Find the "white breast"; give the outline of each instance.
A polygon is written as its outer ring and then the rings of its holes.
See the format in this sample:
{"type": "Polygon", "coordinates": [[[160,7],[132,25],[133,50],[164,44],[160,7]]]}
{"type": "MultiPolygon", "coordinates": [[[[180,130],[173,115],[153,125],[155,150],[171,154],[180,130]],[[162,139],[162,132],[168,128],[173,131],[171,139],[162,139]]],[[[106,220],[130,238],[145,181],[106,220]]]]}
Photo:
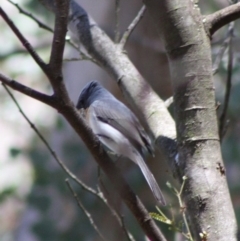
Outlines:
{"type": "Polygon", "coordinates": [[[95,135],[97,135],[102,143],[108,147],[108,148],[114,152],[119,155],[125,156],[131,159],[132,161],[132,150],[133,148],[131,144],[127,138],[115,128],[108,124],[98,120],[93,109],[93,108],[90,107],[88,111],[88,119],[89,125],[93,131],[95,135]]]}

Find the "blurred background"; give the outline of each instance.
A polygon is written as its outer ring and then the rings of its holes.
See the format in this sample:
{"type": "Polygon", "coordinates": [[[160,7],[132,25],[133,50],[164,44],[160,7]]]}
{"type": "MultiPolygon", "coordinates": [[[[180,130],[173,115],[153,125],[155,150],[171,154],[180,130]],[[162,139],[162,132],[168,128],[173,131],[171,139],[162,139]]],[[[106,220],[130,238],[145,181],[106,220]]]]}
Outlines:
{"type": "MultiPolygon", "coordinates": [[[[65,183],[67,176],[50,154],[40,139],[19,112],[16,106],[2,86],[0,86],[0,237],[0,241],[81,240],[101,240],[93,228],[88,219],[77,205],[76,201],[65,183]]],[[[59,113],[47,106],[17,92],[12,91],[23,110],[29,118],[41,132],[58,156],[75,175],[92,188],[97,189],[98,185],[103,183],[111,202],[124,217],[125,224],[136,240],[145,240],[144,235],[134,218],[120,201],[103,173],[99,176],[98,167],[81,140],[59,113]]],[[[126,45],[127,54],[141,73],[163,100],[172,96],[172,91],[166,54],[160,38],[157,34],[147,11],[131,36],[126,45]]],[[[236,21],[233,42],[234,59],[233,64],[232,90],[227,114],[228,126],[222,145],[222,151],[231,195],[237,218],[240,219],[240,70],[239,21],[236,21]]],[[[52,93],[49,83],[39,68],[25,50],[4,21],[0,18],[0,72],[26,85],[48,94],[52,93]]],[[[64,56],[65,60],[63,67],[64,79],[72,101],[76,103],[79,94],[84,85],[92,80],[99,80],[102,84],[123,101],[121,93],[112,78],[103,70],[89,60],[69,61],[79,57],[79,53],[66,43],[64,56]]],[[[109,210],[98,198],[87,192],[70,180],[71,184],[84,206],[91,214],[98,227],[107,240],[127,240],[115,218],[109,210]]],[[[1,6],[42,58],[47,62],[49,59],[52,34],[41,28],[31,19],[20,13],[16,7],[7,0],[2,0],[1,6]]],[[[173,214],[177,222],[181,222],[181,218],[179,206],[176,196],[166,187],[166,182],[171,182],[174,187],[179,188],[178,184],[174,182],[166,162],[158,152],[155,159],[148,158],[148,163],[163,191],[168,203],[173,206],[162,209],[170,219],[173,214]]],[[[79,2],[113,40],[115,35],[115,1],[103,0],[94,1],[84,0],[79,0],[79,2]]],[[[156,212],[154,199],[138,168],[129,161],[118,160],[118,164],[123,171],[126,179],[134,190],[140,197],[150,212],[156,212]]],[[[216,89],[216,100],[220,105],[217,111],[220,117],[224,99],[227,74],[227,48],[213,78],[216,89]]],[[[141,7],[142,2],[135,0],[130,1],[120,0],[119,23],[120,34],[122,34],[136,15],[141,7]]],[[[54,18],[38,1],[20,0],[16,2],[24,9],[32,14],[48,26],[53,28],[54,18]]],[[[212,37],[212,55],[215,64],[228,30],[225,26],[212,37]]],[[[229,5],[229,1],[219,0],[201,1],[199,4],[202,14],[208,14],[220,9],[229,5]]],[[[178,235],[171,231],[166,224],[158,222],[169,240],[180,240],[178,235]]]]}

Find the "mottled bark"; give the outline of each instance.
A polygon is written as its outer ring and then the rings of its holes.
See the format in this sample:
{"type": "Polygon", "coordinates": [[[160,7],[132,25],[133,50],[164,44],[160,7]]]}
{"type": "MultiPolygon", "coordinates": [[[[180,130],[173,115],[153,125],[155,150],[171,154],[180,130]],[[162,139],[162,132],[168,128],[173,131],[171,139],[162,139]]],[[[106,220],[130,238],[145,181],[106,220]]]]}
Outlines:
{"type": "Polygon", "coordinates": [[[198,7],[189,0],[144,0],[147,8],[153,18],[153,22],[157,28],[164,41],[170,66],[171,75],[174,91],[174,101],[177,132],[177,138],[179,154],[180,176],[186,175],[188,179],[184,191],[184,198],[186,205],[188,215],[191,221],[191,229],[194,233],[196,240],[201,240],[200,233],[206,232],[208,241],[236,240],[236,221],[230,197],[225,174],[223,170],[224,166],[222,159],[218,131],[218,127],[215,104],[215,96],[212,75],[212,67],[210,41],[205,31],[201,16],[198,7]]]}

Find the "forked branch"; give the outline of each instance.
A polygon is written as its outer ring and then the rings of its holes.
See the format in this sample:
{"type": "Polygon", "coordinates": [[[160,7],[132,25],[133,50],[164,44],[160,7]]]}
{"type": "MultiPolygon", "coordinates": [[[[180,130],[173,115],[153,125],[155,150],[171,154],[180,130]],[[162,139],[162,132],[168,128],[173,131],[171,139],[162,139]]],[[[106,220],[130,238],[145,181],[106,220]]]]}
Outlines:
{"type": "Polygon", "coordinates": [[[212,14],[208,15],[203,19],[205,26],[207,32],[212,36],[217,30],[231,22],[240,18],[240,2],[235,4],[234,4],[218,11],[212,14]]]}
{"type": "Polygon", "coordinates": [[[64,4],[67,3],[63,0],[59,1],[55,1],[56,5],[56,18],[54,34],[54,38],[50,60],[50,65],[45,64],[19,31],[1,8],[0,9],[0,13],[22,43],[47,76],[54,90],[55,95],[50,96],[40,93],[6,77],[2,75],[0,76],[2,81],[7,85],[19,91],[43,102],[57,109],[59,113],[61,113],[85,143],[92,154],[96,161],[106,174],[119,194],[136,218],[138,222],[150,240],[161,241],[165,241],[165,238],[152,219],[139,198],[134,193],[124,179],[121,174],[102,147],[98,139],[88,127],[70,99],[63,81],[62,80],[62,73],[61,69],[62,65],[62,58],[64,46],[66,30],[65,26],[60,29],[61,24],[66,24],[67,8],[64,4]]]}

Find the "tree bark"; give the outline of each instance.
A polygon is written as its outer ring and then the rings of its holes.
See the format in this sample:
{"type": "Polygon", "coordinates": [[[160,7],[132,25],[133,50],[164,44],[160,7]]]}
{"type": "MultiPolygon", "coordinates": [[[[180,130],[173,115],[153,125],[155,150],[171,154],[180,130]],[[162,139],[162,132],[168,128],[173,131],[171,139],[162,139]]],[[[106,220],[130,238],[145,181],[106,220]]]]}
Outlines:
{"type": "Polygon", "coordinates": [[[163,38],[169,62],[174,92],[174,99],[179,157],[179,164],[181,172],[180,178],[185,175],[188,178],[184,189],[184,198],[188,214],[191,221],[191,229],[195,236],[196,240],[220,241],[229,240],[237,240],[236,236],[237,228],[235,216],[232,205],[226,180],[218,133],[218,124],[216,114],[214,89],[212,75],[212,67],[210,41],[205,31],[201,15],[197,6],[190,0],[144,0],[148,10],[153,19],[159,33],[163,38]],[[205,235],[207,239],[202,239],[200,234],[205,235]]]}
{"type": "MultiPolygon", "coordinates": [[[[62,77],[61,69],[64,44],[58,44],[64,42],[67,20],[82,43],[91,55],[96,59],[98,63],[112,75],[128,98],[143,114],[146,119],[159,147],[165,152],[174,164],[177,159],[178,177],[181,182],[183,175],[188,177],[184,190],[184,198],[192,230],[197,240],[236,240],[237,225],[226,181],[224,166],[221,155],[215,104],[215,97],[212,76],[212,66],[209,34],[212,27],[208,24],[204,26],[198,7],[190,0],[144,0],[158,30],[164,41],[169,61],[174,93],[174,101],[177,132],[178,158],[175,158],[176,148],[174,122],[164,104],[145,81],[126,55],[121,50],[118,45],[112,42],[108,37],[91,19],[85,11],[73,1],[70,1],[70,9],[69,18],[59,12],[56,20],[53,46],[50,61],[50,65],[46,65],[32,50],[27,48],[29,52],[49,78],[54,90],[54,95],[50,97],[38,92],[32,92],[24,86],[9,79],[4,76],[0,76],[3,82],[16,89],[56,108],[63,114],[76,131],[84,140],[98,162],[108,175],[125,201],[136,217],[146,234],[153,240],[166,240],[160,232],[139,200],[131,191],[100,146],[98,141],[86,127],[69,99],[62,77]],[[61,23],[66,26],[61,29],[61,23]]],[[[220,26],[210,18],[206,18],[207,22],[220,26]]],[[[67,9],[62,8],[67,14],[67,9]]],[[[64,5],[64,0],[60,2],[64,5]]],[[[51,7],[55,8],[54,3],[51,7]]]]}

